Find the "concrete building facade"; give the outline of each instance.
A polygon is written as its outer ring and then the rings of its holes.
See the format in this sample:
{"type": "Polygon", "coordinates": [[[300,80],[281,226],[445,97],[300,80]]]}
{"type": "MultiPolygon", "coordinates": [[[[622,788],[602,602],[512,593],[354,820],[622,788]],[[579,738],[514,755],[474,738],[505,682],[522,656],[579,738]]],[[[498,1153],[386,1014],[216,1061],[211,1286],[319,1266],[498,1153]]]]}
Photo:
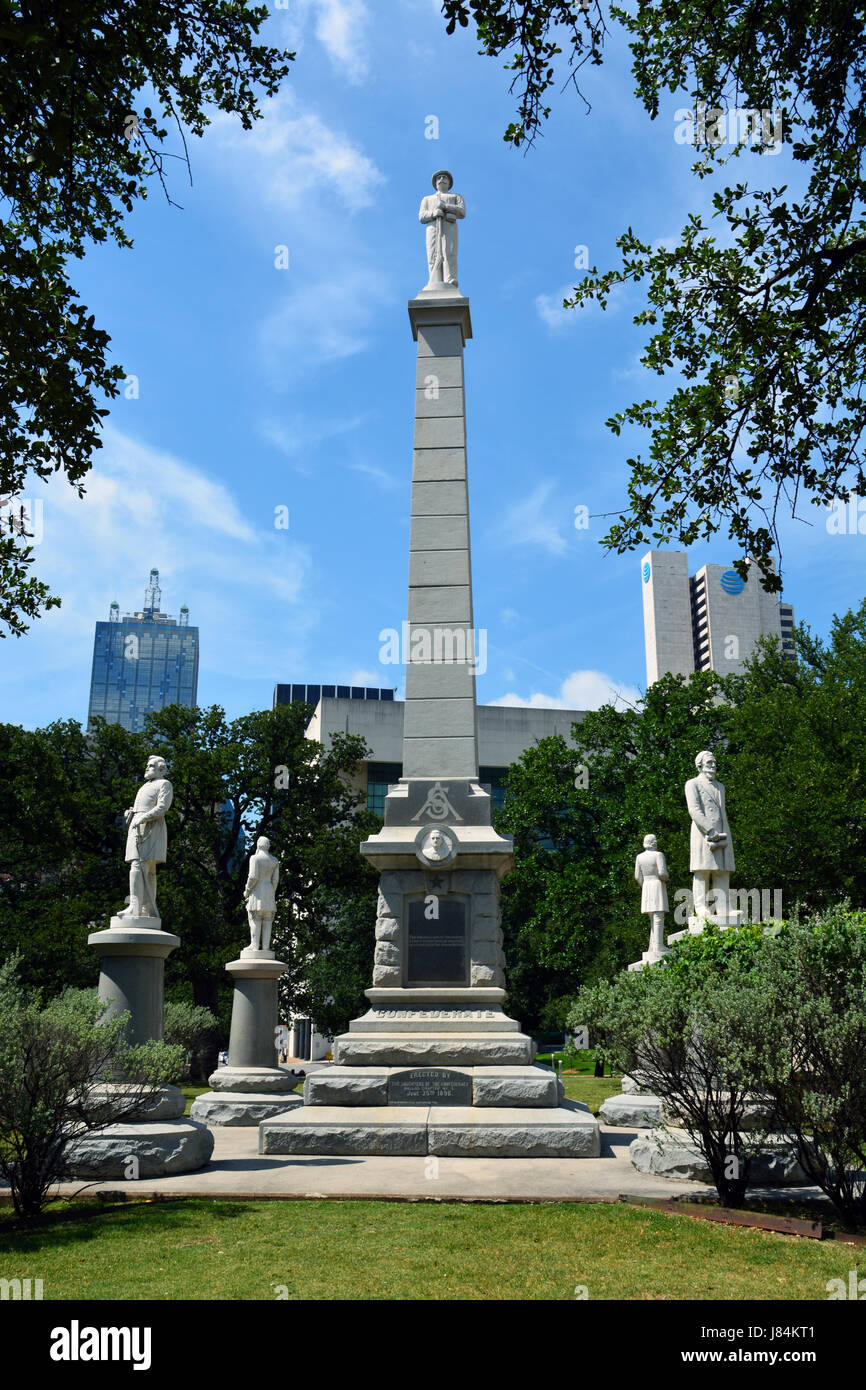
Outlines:
{"type": "Polygon", "coordinates": [[[786,655],[793,655],[792,630],[794,619],[794,607],[764,590],[756,576],[744,580],[731,568],[710,563],[689,577],[687,553],[653,550],[642,556],[641,569],[647,679],[648,687],[666,673],[686,675],[702,670],[727,675],[740,671],[762,637],[778,638],[786,655]]]}

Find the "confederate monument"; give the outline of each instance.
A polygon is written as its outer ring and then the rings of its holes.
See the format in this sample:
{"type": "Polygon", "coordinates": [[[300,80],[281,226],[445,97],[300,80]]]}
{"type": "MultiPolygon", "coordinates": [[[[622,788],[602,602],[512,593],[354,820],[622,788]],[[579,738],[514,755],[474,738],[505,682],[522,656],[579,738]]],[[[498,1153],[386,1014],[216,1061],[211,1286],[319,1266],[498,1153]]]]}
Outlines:
{"type": "Polygon", "coordinates": [[[261,1153],[594,1157],[600,1153],[599,1125],[586,1106],[566,1100],[554,1071],[534,1064],[535,1044],[503,1010],[505,980],[499,882],[513,866],[513,841],[492,829],[490,798],[478,782],[473,609],[470,556],[463,351],[472,334],[469,301],[457,288],[456,220],[466,214],[463,200],[450,192],[452,176],[441,170],[433,179],[438,193],[423,200],[420,217],[427,226],[428,285],[407,306],[417,353],[414,454],[411,497],[408,612],[402,776],[385,797],[384,827],[360,848],[380,873],[372,986],[366,991],[370,1009],[334,1041],[334,1065],[306,1077],[303,1107],[260,1126],[261,1153]]]}
{"type": "Polygon", "coordinates": [[[146,780],[137,793],[132,807],[125,811],[125,821],[128,829],[125,858],[130,865],[130,891],[128,907],[116,914],[120,918],[148,918],[160,920],[156,905],[156,865],[166,861],[167,847],[166,814],[172,803],[173,789],[166,777],[166,763],[162,757],[153,754],[148,760],[144,775],[146,780]]]}
{"type": "Polygon", "coordinates": [[[664,942],[664,917],[669,908],[667,890],[668,872],[664,854],[659,851],[655,834],[647,834],[643,840],[643,851],[636,856],[634,875],[636,880],[641,886],[641,911],[651,916],[651,932],[648,952],[643,952],[641,961],[629,965],[629,969],[638,969],[647,964],[655,964],[669,952],[664,942]]]}

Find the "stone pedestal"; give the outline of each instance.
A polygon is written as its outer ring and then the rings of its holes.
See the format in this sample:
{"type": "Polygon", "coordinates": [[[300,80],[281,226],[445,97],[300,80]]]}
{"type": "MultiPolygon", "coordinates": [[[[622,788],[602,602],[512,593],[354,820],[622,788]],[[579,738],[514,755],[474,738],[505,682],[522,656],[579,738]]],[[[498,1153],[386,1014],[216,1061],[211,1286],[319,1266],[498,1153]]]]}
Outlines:
{"type": "Polygon", "coordinates": [[[228,1065],[217,1070],[208,1079],[212,1089],[196,1098],[191,1108],[191,1116],[209,1125],[252,1126],[303,1104],[300,1095],[292,1094],[301,1077],[288,1069],[275,1064],[275,1033],[278,1017],[278,981],[287,966],[276,959],[273,951],[246,947],[237,960],[229,962],[225,968],[232,977],[234,987],[228,1065]]]}
{"type": "Polygon", "coordinates": [[[665,959],[669,952],[666,947],[660,950],[649,950],[642,953],[641,960],[629,964],[627,968],[629,971],[633,971],[657,964],[665,959]]]}
{"type": "Polygon", "coordinates": [[[705,916],[689,916],[687,927],[675,933],[669,934],[666,939],[669,946],[690,935],[698,935],[703,932],[707,923],[711,923],[723,930],[731,926],[740,926],[744,915],[739,911],[730,911],[726,913],[709,914],[705,916]]]}
{"type": "MultiPolygon", "coordinates": [[[[149,1178],[196,1170],[207,1163],[213,1151],[213,1137],[203,1125],[184,1119],[185,1099],[178,1087],[163,1086],[152,1105],[121,1122],[75,1140],[68,1150],[71,1170],[74,1177],[105,1179],[149,1178]]],[[[163,988],[165,959],[181,944],[178,937],[162,930],[160,919],[112,916],[108,930],[92,933],[87,940],[100,957],[99,998],[107,1003],[111,1015],[129,1012],[128,1037],[136,1045],[163,1038],[163,988]]],[[[107,1082],[105,1089],[122,1094],[124,1084],[107,1082]]]]}

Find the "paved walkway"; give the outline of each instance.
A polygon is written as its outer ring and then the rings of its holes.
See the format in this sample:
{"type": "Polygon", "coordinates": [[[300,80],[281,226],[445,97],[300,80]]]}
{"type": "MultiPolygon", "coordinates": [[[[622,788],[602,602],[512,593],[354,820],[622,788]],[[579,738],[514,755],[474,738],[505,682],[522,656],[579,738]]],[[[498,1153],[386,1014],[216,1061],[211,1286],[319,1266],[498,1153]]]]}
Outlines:
{"type": "MultiPolygon", "coordinates": [[[[714,1189],[699,1183],[668,1180],[636,1172],[628,1159],[628,1147],[638,1131],[602,1127],[602,1156],[597,1159],[519,1159],[327,1156],[260,1156],[257,1151],[257,1128],[214,1128],[215,1150],[209,1165],[198,1172],[158,1179],[88,1184],[89,1193],[122,1191],[129,1195],[172,1195],[192,1197],[343,1198],[513,1200],[616,1200],[621,1194],[636,1197],[669,1197],[679,1194],[714,1195],[714,1189]]],[[[83,1188],[81,1181],[63,1184],[59,1190],[67,1196],[83,1188]]],[[[808,1189],[776,1189],[773,1195],[804,1196],[808,1189]]]]}

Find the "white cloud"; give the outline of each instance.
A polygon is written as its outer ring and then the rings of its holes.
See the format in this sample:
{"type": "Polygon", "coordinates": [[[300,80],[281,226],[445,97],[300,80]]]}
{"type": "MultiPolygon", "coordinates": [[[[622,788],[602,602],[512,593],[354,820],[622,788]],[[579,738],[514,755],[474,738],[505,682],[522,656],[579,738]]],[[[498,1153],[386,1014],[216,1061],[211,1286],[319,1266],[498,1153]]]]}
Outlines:
{"type": "Polygon", "coordinates": [[[368,347],[372,322],[381,322],[380,306],[392,299],[392,288],[386,277],[375,272],[349,268],[329,279],[289,286],[283,297],[261,326],[259,332],[260,348],[267,364],[275,389],[288,390],[301,385],[315,368],[357,355],[368,347]]]}
{"type": "Polygon", "coordinates": [[[366,78],[369,68],[369,55],[367,33],[370,23],[370,14],[363,0],[312,0],[317,14],[315,32],[317,38],[323,45],[334,66],[353,84],[359,84],[366,78]]]}
{"type": "Polygon", "coordinates": [[[582,710],[598,709],[607,704],[623,706],[636,704],[641,697],[640,692],[636,689],[618,682],[601,672],[590,670],[578,670],[569,675],[562,683],[559,693],[554,696],[534,691],[527,700],[511,692],[489,703],[494,705],[518,708],[544,708],[582,710]]]}
{"type": "Polygon", "coordinates": [[[381,678],[381,673],[377,673],[364,668],[360,668],[351,673],[347,682],[350,686],[379,687],[381,678]]]}
{"type": "Polygon", "coordinates": [[[82,500],[59,480],[29,488],[29,494],[44,497],[43,538],[36,550],[36,572],[62,599],[62,606],[33,623],[24,639],[5,642],[0,718],[38,724],[56,716],[59,705],[72,716],[86,719],[94,621],[107,618],[110,601],[117,599],[124,613],[140,608],[150,567],[159,569],[164,610],[175,615],[183,602],[189,606],[189,622],[201,628],[200,695],[210,679],[218,688],[227,675],[261,682],[266,705],[271,682],[284,670],[307,660],[306,639],[319,617],[312,595],[312,566],[308,549],[274,526],[271,500],[255,502],[255,513],[245,514],[232,491],[195,464],[151,447],[108,425],[82,500]]]}
{"type": "Polygon", "coordinates": [[[501,543],[511,546],[524,544],[537,545],[551,554],[559,556],[567,552],[568,546],[555,521],[545,514],[546,504],[553,490],[552,482],[541,482],[529,496],[516,502],[508,508],[496,534],[501,543]]]}
{"type": "Polygon", "coordinates": [[[503,627],[510,628],[514,627],[520,621],[520,616],[516,609],[507,607],[500,611],[500,622],[503,627]]]}
{"type": "Polygon", "coordinates": [[[627,292],[626,286],[620,284],[614,285],[608,296],[606,307],[603,311],[597,300],[593,299],[575,308],[563,308],[563,300],[574,298],[576,284],[580,283],[581,276],[577,275],[574,281],[568,283],[552,294],[540,294],[535,297],[535,308],[543,323],[554,333],[574,328],[589,315],[607,314],[620,308],[626,302],[627,292]]]}
{"type": "Polygon", "coordinates": [[[262,421],[259,427],[261,436],[287,457],[298,462],[298,470],[308,476],[314,471],[312,466],[304,463],[320,444],[352,432],[361,426],[367,417],[361,414],[344,419],[329,417],[325,419],[307,416],[299,412],[292,415],[289,423],[283,423],[270,419],[262,421]]]}
{"type": "Polygon", "coordinates": [[[233,151],[242,156],[235,171],[244,184],[246,205],[259,194],[266,202],[294,212],[309,213],[309,195],[315,191],[334,195],[353,213],[372,205],[375,189],[386,180],[379,169],[348,136],[326,125],[314,111],[298,111],[295,95],[287,87],[275,97],[262,103],[262,120],[256,121],[250,131],[244,131],[236,120],[218,112],[213,122],[213,131],[222,153],[233,151]]]}

